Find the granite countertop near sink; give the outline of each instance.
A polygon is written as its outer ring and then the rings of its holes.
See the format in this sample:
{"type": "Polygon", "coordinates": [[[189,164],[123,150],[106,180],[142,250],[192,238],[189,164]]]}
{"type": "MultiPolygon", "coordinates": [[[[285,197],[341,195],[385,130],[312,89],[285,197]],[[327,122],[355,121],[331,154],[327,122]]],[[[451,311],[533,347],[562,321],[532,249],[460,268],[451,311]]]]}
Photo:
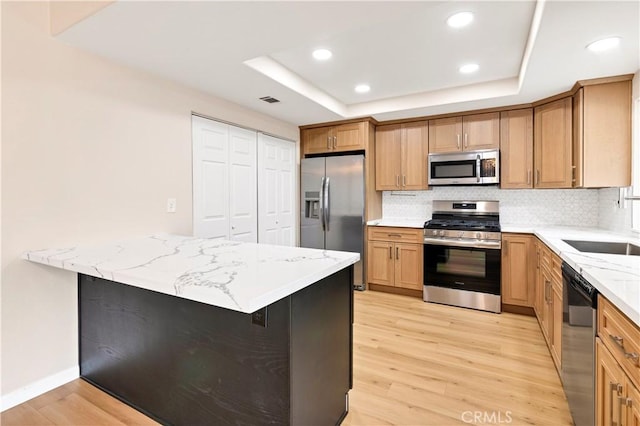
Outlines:
{"type": "Polygon", "coordinates": [[[84,246],[55,249],[34,250],[24,253],[23,258],[30,261],[109,280],[240,312],[251,313],[281,299],[357,262],[360,257],[358,253],[271,245],[163,234],[92,246],[84,246]]]}
{"type": "Polygon", "coordinates": [[[518,226],[502,225],[502,232],[523,233],[533,233],[574,269],[578,272],[637,325],[640,326],[640,256],[623,255],[581,252],[567,244],[562,240],[602,241],[615,242],[627,242],[640,245],[640,238],[616,234],[602,229],[590,228],[518,226]]]}

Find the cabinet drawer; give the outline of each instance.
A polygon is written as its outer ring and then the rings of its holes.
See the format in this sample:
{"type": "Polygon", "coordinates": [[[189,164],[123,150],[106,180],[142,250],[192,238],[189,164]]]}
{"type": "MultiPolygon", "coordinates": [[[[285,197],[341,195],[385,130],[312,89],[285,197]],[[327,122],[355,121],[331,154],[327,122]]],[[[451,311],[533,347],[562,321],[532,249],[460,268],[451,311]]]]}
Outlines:
{"type": "Polygon", "coordinates": [[[423,243],[423,229],[392,227],[371,226],[373,227],[368,227],[368,240],[393,241],[393,242],[400,241],[404,242],[423,243]]]}
{"type": "Polygon", "coordinates": [[[601,338],[603,342],[609,349],[614,357],[627,373],[636,386],[640,387],[640,329],[615,307],[604,297],[600,295],[598,298],[598,334],[601,338]]]}

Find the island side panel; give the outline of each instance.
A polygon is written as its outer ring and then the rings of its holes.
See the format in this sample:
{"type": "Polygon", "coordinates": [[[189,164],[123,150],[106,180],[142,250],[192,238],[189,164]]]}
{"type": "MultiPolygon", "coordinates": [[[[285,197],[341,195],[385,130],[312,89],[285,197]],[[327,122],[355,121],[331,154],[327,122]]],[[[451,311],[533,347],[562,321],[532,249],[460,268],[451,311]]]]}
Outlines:
{"type": "Polygon", "coordinates": [[[159,421],[170,424],[290,424],[290,297],[268,306],[267,328],[251,324],[251,315],[233,311],[106,280],[79,274],[80,372],[82,377],[159,421]]]}
{"type": "Polygon", "coordinates": [[[291,310],[291,372],[292,424],[331,425],[339,423],[347,414],[346,395],[352,386],[352,373],[353,265],[336,273],[292,295],[291,310]]]}

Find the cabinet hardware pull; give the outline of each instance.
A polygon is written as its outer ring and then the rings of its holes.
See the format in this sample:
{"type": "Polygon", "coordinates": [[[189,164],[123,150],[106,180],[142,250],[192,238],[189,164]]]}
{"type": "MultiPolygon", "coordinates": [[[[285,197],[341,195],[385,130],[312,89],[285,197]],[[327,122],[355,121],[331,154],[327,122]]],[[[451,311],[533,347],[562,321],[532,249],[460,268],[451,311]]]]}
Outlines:
{"type": "Polygon", "coordinates": [[[400,176],[398,175],[396,175],[396,186],[399,187],[400,187],[400,183],[399,182],[400,176]]]}
{"type": "Polygon", "coordinates": [[[392,254],[392,248],[390,245],[389,250],[389,259],[393,259],[392,254]]]}
{"type": "Polygon", "coordinates": [[[628,398],[620,396],[618,398],[618,404],[619,402],[618,409],[618,422],[620,426],[623,426],[623,416],[622,414],[623,410],[623,406],[627,406],[627,400],[628,398]]]}
{"type": "Polygon", "coordinates": [[[614,342],[616,344],[620,347],[624,349],[624,345],[623,343],[624,339],[622,337],[610,334],[609,336],[614,342]]]}
{"type": "Polygon", "coordinates": [[[387,234],[389,238],[390,237],[396,237],[401,238],[402,236],[401,234],[397,234],[393,233],[394,234],[387,234]]]}
{"type": "Polygon", "coordinates": [[[402,186],[405,187],[406,185],[406,175],[403,175],[402,180],[402,186]]]}
{"type": "Polygon", "coordinates": [[[532,171],[530,170],[528,170],[527,175],[527,184],[531,184],[531,177],[532,171]]]}
{"type": "Polygon", "coordinates": [[[337,136],[334,136],[333,139],[333,146],[335,150],[337,147],[337,136]]]}
{"type": "Polygon", "coordinates": [[[331,137],[329,136],[327,136],[327,149],[331,149],[331,137]]]}
{"type": "Polygon", "coordinates": [[[539,184],[540,182],[540,170],[538,170],[540,169],[536,170],[536,182],[534,183],[539,184]]]}
{"type": "Polygon", "coordinates": [[[460,134],[456,134],[457,140],[457,148],[460,149],[460,134]]]}
{"type": "Polygon", "coordinates": [[[464,147],[467,148],[468,146],[468,134],[466,133],[464,133],[464,147]]]}
{"type": "Polygon", "coordinates": [[[617,424],[614,420],[614,412],[613,414],[614,407],[614,401],[615,397],[613,395],[614,391],[618,396],[622,391],[622,385],[618,383],[609,382],[611,396],[611,400],[609,405],[610,409],[609,411],[610,417],[610,423],[612,426],[616,426],[617,424]]]}
{"type": "Polygon", "coordinates": [[[396,259],[399,259],[399,249],[400,248],[396,247],[396,259]]]}
{"type": "Polygon", "coordinates": [[[633,363],[637,366],[639,366],[639,355],[636,353],[631,353],[625,352],[624,354],[625,358],[632,360],[633,363]]]}

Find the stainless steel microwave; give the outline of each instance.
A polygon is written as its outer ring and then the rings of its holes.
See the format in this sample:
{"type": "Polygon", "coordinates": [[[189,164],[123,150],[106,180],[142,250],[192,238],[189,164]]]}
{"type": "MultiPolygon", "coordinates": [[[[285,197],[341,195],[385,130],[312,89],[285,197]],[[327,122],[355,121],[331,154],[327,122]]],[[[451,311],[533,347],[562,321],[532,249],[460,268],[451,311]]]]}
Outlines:
{"type": "Polygon", "coordinates": [[[498,184],[500,175],[499,166],[499,150],[481,150],[477,151],[470,151],[458,153],[433,153],[428,155],[428,185],[469,185],[498,184]]]}

